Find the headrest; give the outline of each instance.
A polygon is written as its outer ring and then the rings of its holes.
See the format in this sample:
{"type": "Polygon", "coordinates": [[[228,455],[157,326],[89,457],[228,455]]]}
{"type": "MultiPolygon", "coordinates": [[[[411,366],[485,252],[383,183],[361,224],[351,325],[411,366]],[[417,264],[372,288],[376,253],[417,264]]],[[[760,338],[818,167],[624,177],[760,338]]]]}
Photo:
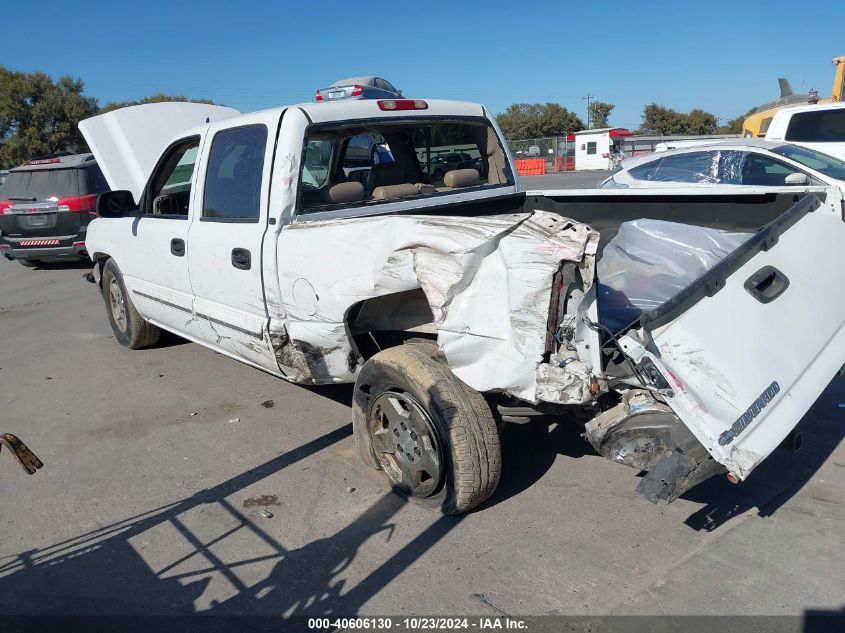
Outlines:
{"type": "Polygon", "coordinates": [[[373,198],[377,200],[384,200],[411,197],[419,195],[420,191],[416,185],[410,184],[399,184],[395,185],[388,185],[376,187],[373,192],[373,198]]]}
{"type": "Polygon", "coordinates": [[[480,181],[480,173],[475,169],[460,169],[447,172],[444,177],[444,186],[451,188],[468,187],[478,185],[480,181]]]}
{"type": "Polygon", "coordinates": [[[359,182],[351,181],[334,185],[323,193],[323,201],[329,203],[344,203],[361,201],[364,197],[364,186],[359,182]]]}

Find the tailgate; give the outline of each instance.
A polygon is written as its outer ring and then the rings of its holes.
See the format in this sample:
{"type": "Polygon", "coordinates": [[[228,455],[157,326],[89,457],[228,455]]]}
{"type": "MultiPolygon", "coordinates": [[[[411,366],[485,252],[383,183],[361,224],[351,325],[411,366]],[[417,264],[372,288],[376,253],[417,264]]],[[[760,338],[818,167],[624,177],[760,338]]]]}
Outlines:
{"type": "Polygon", "coordinates": [[[11,237],[47,237],[65,235],[77,235],[82,224],[81,214],[74,212],[59,212],[55,201],[33,202],[18,203],[7,209],[0,219],[0,230],[2,234],[11,237]]]}
{"type": "Polygon", "coordinates": [[[642,318],[645,340],[652,339],[648,355],[668,384],[666,401],[716,460],[741,480],[784,440],[845,363],[845,293],[842,289],[842,276],[845,269],[845,214],[840,190],[831,188],[821,196],[809,194],[679,294],[642,318]]]}

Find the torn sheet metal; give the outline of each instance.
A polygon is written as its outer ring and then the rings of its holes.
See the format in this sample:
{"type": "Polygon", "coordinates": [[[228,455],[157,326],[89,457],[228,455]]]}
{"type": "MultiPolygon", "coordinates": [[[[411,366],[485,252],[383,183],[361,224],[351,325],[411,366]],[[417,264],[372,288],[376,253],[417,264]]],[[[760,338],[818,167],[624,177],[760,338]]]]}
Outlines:
{"type": "Polygon", "coordinates": [[[586,226],[551,213],[537,211],[484,217],[392,216],[293,224],[282,231],[279,240],[279,272],[287,326],[291,341],[300,340],[297,331],[309,331],[309,343],[317,348],[331,348],[331,354],[309,368],[315,383],[354,379],[358,366],[349,360],[352,350],[345,324],[347,311],[358,302],[378,296],[421,288],[431,309],[439,343],[454,374],[478,391],[503,391],[534,404],[543,399],[572,402],[583,386],[555,388],[555,381],[571,382],[571,376],[541,366],[545,341],[553,275],[562,261],[582,262],[594,254],[599,234],[586,226]],[[303,278],[314,291],[305,299],[298,298],[293,288],[303,278]]]}

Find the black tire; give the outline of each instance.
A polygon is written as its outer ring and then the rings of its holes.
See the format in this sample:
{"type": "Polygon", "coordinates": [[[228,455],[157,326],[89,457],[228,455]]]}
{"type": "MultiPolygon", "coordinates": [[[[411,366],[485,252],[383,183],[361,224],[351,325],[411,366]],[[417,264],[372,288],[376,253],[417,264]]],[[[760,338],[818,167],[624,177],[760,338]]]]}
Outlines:
{"type": "Polygon", "coordinates": [[[444,172],[440,169],[439,168],[434,170],[433,176],[433,180],[437,181],[442,180],[444,176],[444,172]]]}
{"type": "Polygon", "coordinates": [[[137,311],[128,294],[119,269],[111,258],[104,265],[102,276],[102,290],[110,323],[117,341],[125,347],[132,349],[140,349],[154,344],[159,340],[160,334],[159,328],[145,321],[137,311]]]}
{"type": "MultiPolygon", "coordinates": [[[[489,406],[483,396],[460,381],[449,369],[444,356],[433,343],[421,341],[390,348],[377,354],[365,363],[356,382],[353,400],[353,429],[359,452],[364,462],[373,468],[385,470],[396,492],[411,500],[446,514],[459,514],[469,510],[486,500],[496,490],[501,472],[501,450],[497,426],[489,406]],[[379,441],[374,438],[374,428],[388,429],[388,422],[380,411],[385,398],[419,405],[433,431],[434,438],[420,432],[421,425],[414,427],[423,438],[410,433],[424,451],[432,452],[430,445],[434,443],[440,468],[436,482],[425,480],[415,491],[403,486],[394,474],[400,459],[408,466],[399,444],[390,447],[391,451],[375,453],[379,441]],[[432,489],[423,493],[429,483],[432,489]]],[[[395,439],[391,433],[385,433],[383,441],[393,444],[395,439]]],[[[410,421],[415,415],[414,411],[403,404],[410,421]]]]}
{"type": "Polygon", "coordinates": [[[17,260],[23,267],[33,268],[39,266],[40,264],[39,260],[33,259],[19,259],[17,260]]]}

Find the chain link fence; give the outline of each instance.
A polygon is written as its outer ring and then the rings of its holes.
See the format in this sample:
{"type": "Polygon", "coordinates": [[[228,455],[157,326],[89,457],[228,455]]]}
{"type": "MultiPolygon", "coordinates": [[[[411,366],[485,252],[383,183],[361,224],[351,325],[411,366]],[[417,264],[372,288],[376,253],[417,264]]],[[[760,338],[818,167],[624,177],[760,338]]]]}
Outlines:
{"type": "Polygon", "coordinates": [[[562,171],[570,171],[574,169],[574,142],[567,142],[565,135],[564,136],[547,137],[515,140],[506,141],[515,160],[544,158],[546,162],[546,173],[554,173],[562,171]]]}

